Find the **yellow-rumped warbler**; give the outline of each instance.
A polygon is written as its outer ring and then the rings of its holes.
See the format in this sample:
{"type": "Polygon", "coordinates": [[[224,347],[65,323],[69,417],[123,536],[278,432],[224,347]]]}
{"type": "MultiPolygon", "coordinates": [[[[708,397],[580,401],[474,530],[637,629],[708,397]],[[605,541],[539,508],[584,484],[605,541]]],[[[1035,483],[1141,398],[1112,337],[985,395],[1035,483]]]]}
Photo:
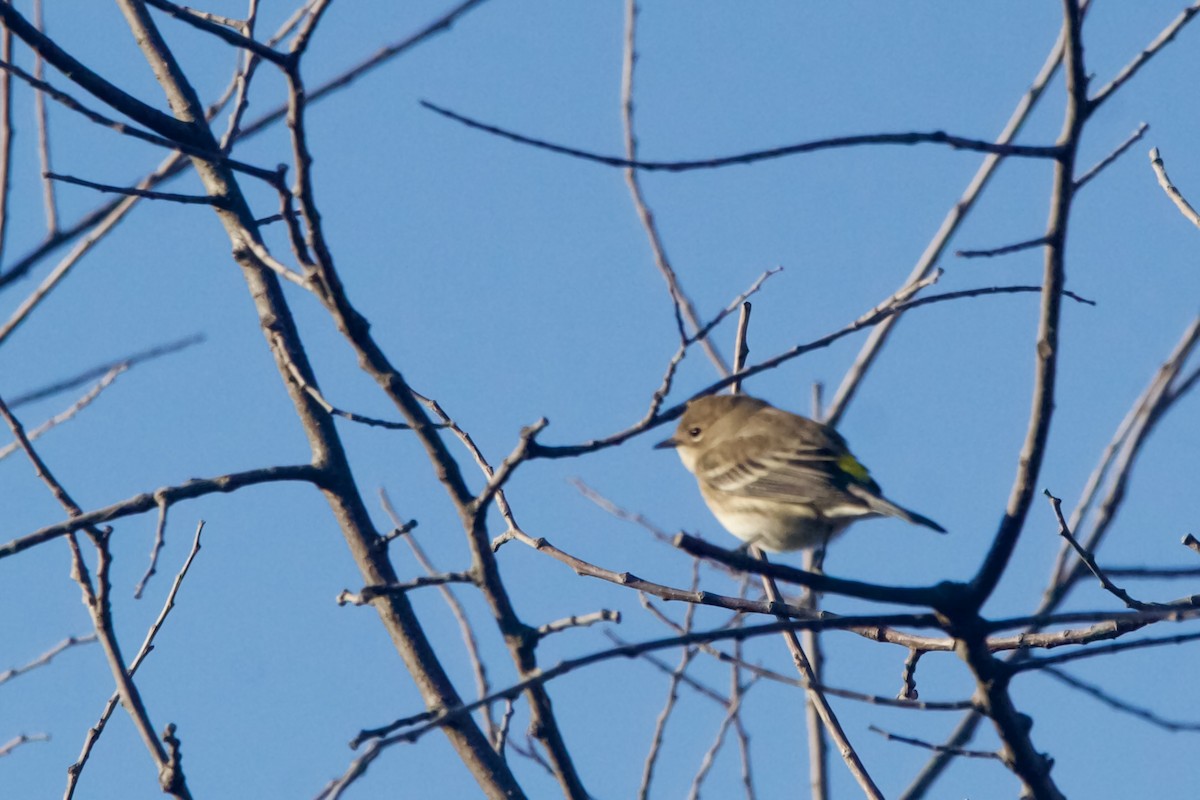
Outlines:
{"type": "Polygon", "coordinates": [[[886,500],[866,468],[851,454],[845,441],[833,428],[772,406],[764,401],[743,394],[701,397],[689,403],[673,436],[655,447],[676,449],[685,467],[696,476],[702,496],[712,513],[729,532],[745,542],[768,551],[790,551],[824,544],[856,520],[880,516],[892,516],[945,533],[938,523],[886,500]]]}

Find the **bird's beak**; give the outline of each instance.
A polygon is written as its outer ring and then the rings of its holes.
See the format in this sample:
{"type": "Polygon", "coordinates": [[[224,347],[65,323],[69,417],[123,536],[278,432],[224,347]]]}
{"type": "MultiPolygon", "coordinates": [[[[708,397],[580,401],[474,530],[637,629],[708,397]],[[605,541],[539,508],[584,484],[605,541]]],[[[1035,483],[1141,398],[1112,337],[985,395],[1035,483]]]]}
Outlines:
{"type": "Polygon", "coordinates": [[[671,449],[677,447],[678,443],[673,436],[654,445],[652,449],[671,449]]]}

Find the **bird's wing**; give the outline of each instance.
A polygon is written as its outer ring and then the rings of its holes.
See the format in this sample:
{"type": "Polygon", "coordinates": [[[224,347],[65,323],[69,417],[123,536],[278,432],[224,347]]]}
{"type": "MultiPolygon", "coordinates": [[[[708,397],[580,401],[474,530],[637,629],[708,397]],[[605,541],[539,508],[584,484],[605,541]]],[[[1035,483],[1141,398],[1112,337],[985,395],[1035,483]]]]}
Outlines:
{"type": "Polygon", "coordinates": [[[932,520],[895,504],[885,498],[865,467],[851,454],[843,438],[834,430],[811,420],[768,407],[735,437],[710,449],[695,465],[696,476],[712,490],[738,497],[755,498],[810,507],[828,518],[857,517],[870,514],[893,516],[945,533],[945,529],[932,520]],[[798,446],[781,446],[781,442],[803,442],[798,446]]]}
{"type": "Polygon", "coordinates": [[[808,504],[815,500],[847,499],[846,491],[849,485],[857,485],[865,494],[876,494],[878,488],[865,469],[839,443],[828,437],[799,448],[780,448],[778,435],[753,434],[736,437],[711,448],[696,464],[696,475],[712,489],[737,496],[767,499],[779,502],[802,502],[808,504]]]}

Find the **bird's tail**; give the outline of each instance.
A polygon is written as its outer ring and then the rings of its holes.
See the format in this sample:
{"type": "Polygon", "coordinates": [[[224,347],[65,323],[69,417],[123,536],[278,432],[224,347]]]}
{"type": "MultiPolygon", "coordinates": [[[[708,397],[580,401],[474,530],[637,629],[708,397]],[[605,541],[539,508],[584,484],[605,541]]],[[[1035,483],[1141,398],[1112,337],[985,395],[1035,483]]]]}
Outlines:
{"type": "Polygon", "coordinates": [[[883,498],[875,498],[878,509],[883,513],[900,518],[910,523],[924,526],[943,534],[947,533],[946,529],[934,521],[918,513],[903,508],[883,498]]]}
{"type": "Polygon", "coordinates": [[[866,492],[857,493],[872,511],[881,515],[892,516],[902,519],[910,523],[924,526],[943,534],[948,533],[945,529],[934,521],[918,513],[906,509],[895,504],[878,494],[870,494],[866,492]]]}

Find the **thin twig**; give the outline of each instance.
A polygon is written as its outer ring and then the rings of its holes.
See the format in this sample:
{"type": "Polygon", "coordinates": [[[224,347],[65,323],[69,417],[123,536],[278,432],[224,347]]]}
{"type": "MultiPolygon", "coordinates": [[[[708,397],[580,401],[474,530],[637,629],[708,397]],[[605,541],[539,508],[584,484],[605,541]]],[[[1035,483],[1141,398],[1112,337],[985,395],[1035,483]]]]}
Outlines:
{"type": "Polygon", "coordinates": [[[1038,670],[1046,667],[1083,659],[1114,654],[1127,651],[1170,645],[1178,645],[1200,640],[1200,632],[1155,638],[1151,637],[1132,641],[1123,641],[1082,649],[1060,654],[1026,659],[1012,665],[1012,669],[1019,672],[1038,670]]]}
{"type": "MultiPolygon", "coordinates": [[[[153,649],[154,641],[174,606],[176,597],[184,579],[201,547],[200,540],[205,523],[202,519],[197,525],[191,549],[180,570],[173,581],[170,589],[158,616],[149,628],[141,646],[129,665],[129,676],[134,675],[143,661],[153,649]]],[[[64,800],[72,800],[79,777],[89,758],[92,750],[97,742],[120,699],[119,693],[113,693],[107,702],[96,724],[89,729],[80,754],[76,761],[67,769],[68,779],[64,800]]]]}
{"type": "Polygon", "coordinates": [[[898,695],[898,699],[909,700],[918,700],[919,694],[916,684],[916,669],[918,661],[925,651],[913,648],[905,660],[902,675],[902,687],[898,695]]]}
{"type": "MultiPolygon", "coordinates": [[[[70,95],[36,76],[25,71],[4,58],[0,63],[0,70],[15,76],[34,89],[38,96],[46,95],[68,109],[83,116],[93,123],[130,137],[167,149],[228,164],[231,168],[262,180],[270,180],[272,172],[239,160],[229,158],[218,151],[197,146],[186,139],[178,139],[150,132],[106,116],[87,107],[70,95]]],[[[42,180],[63,180],[69,182],[80,182],[53,173],[49,168],[49,160],[45,159],[42,180]]],[[[125,193],[129,190],[82,183],[84,185],[110,192],[125,193]]],[[[53,237],[58,233],[57,227],[47,235],[53,237]]]]}
{"type": "Polygon", "coordinates": [[[32,734],[21,734],[1,744],[0,745],[0,757],[6,757],[22,745],[35,742],[49,742],[51,738],[49,734],[41,733],[36,733],[32,734]]]}
{"type": "MultiPolygon", "coordinates": [[[[867,797],[882,800],[883,796],[871,777],[849,740],[821,689],[810,660],[801,645],[795,631],[786,628],[783,632],[785,642],[797,669],[806,685],[806,697],[844,761],[851,774],[867,797]]],[[[811,787],[813,791],[814,800],[824,800],[828,795],[827,774],[819,763],[810,766],[811,787]]],[[[767,598],[771,602],[782,601],[782,595],[770,575],[762,574],[761,579],[767,598]]],[[[764,564],[768,563],[766,557],[758,547],[750,546],[750,555],[764,564]]]]}
{"type": "Polygon", "coordinates": [[[494,749],[503,756],[512,719],[515,712],[515,705],[514,700],[510,699],[505,701],[505,707],[499,725],[496,729],[494,739],[494,749]]]}
{"type": "MultiPolygon", "coordinates": [[[[233,107],[229,115],[225,132],[219,140],[221,152],[228,153],[239,134],[242,120],[249,105],[249,84],[260,62],[260,58],[251,51],[239,53],[242,64],[237,71],[231,85],[233,89],[233,107]]],[[[246,20],[237,27],[244,36],[253,38],[259,9],[259,0],[250,0],[246,20]]],[[[290,24],[286,26],[266,43],[269,48],[284,38],[291,29],[290,24]]],[[[298,13],[293,16],[294,24],[299,24],[300,17],[298,13]]],[[[201,14],[206,12],[195,12],[201,14]]]]}
{"type": "MultiPolygon", "coordinates": [[[[947,292],[901,302],[896,305],[874,308],[837,331],[799,345],[707,386],[694,394],[692,398],[717,393],[732,383],[778,367],[799,356],[828,347],[841,339],[879,324],[891,317],[914,308],[973,297],[1043,292],[1040,286],[995,286],[947,292]]],[[[531,458],[564,458],[575,457],[616,446],[650,429],[677,419],[683,412],[686,401],[660,413],[649,415],[633,425],[615,434],[573,445],[544,445],[537,442],[533,448],[531,458]]],[[[1062,291],[1061,295],[1081,303],[1095,305],[1092,301],[1068,291],[1062,291]]]]}
{"type": "MultiPolygon", "coordinates": [[[[873,695],[824,684],[818,686],[825,694],[868,704],[912,710],[931,711],[957,711],[968,710],[973,707],[971,701],[935,701],[907,700],[879,695],[873,695]]],[[[746,661],[738,655],[740,642],[735,640],[735,652],[730,654],[712,645],[700,644],[700,650],[714,658],[733,667],[750,673],[756,677],[791,687],[806,688],[806,684],[802,681],[746,661]]],[[[644,599],[642,605],[676,633],[682,633],[682,628],[673,622],[652,603],[644,599]]],[[[944,648],[933,648],[948,652],[953,646],[953,639],[944,638],[944,648]]],[[[627,643],[614,636],[609,636],[617,644],[627,643]]],[[[851,633],[860,632],[850,628],[851,633]]]]}
{"type": "MultiPolygon", "coordinates": [[[[660,233],[643,194],[637,170],[630,168],[625,171],[625,179],[638,216],[647,235],[657,269],[666,281],[672,301],[676,323],[681,343],[687,343],[688,334],[685,322],[697,333],[702,327],[694,305],[681,286],[678,276],[668,259],[660,233]]],[[[637,140],[634,129],[634,75],[637,58],[636,45],[636,22],[639,12],[637,0],[625,0],[625,30],[622,61],[621,106],[626,158],[631,161],[637,160],[637,140]]],[[[721,376],[728,374],[729,368],[711,340],[705,337],[699,342],[721,376]]]]}
{"type": "MultiPolygon", "coordinates": [[[[1017,470],[1004,515],[987,556],[972,581],[975,608],[979,608],[994,589],[1014,550],[1033,497],[1033,484],[1039,474],[1053,414],[1058,362],[1058,333],[1065,276],[1065,235],[1074,193],[1073,171],[1079,140],[1086,115],[1086,79],[1083,62],[1083,47],[1080,40],[1081,10],[1075,0],[1063,0],[1064,71],[1068,95],[1060,141],[1064,147],[1055,166],[1054,191],[1046,235],[1049,240],[1045,249],[1042,296],[1036,355],[1036,367],[1032,407],[1017,470]]],[[[1037,782],[1048,791],[1055,792],[1049,781],[1049,766],[1029,747],[1018,760],[1024,762],[1028,756],[1026,779],[1041,779],[1037,782]]]]}
{"type": "MultiPolygon", "coordinates": [[[[55,235],[0,276],[0,287],[22,276],[56,246],[87,230],[88,232],[46,276],[36,289],[23,301],[0,328],[0,343],[7,339],[30,315],[33,311],[67,276],[86,254],[120,223],[131,209],[141,200],[136,197],[126,196],[88,216],[72,227],[55,235]]],[[[153,173],[139,182],[138,186],[145,187],[157,184],[171,167],[183,160],[178,154],[173,154],[153,173]]]]}
{"type": "MultiPolygon", "coordinates": [[[[678,700],[678,690],[696,653],[695,648],[686,647],[681,650],[680,661],[676,668],[671,671],[668,683],[666,700],[656,719],[650,746],[644,760],[641,779],[638,791],[638,800],[648,800],[654,773],[663,744],[666,727],[678,700]]],[[[693,625],[695,606],[689,605],[685,613],[682,629],[686,633],[690,633],[693,625]]],[[[692,566],[691,588],[697,590],[699,583],[699,562],[694,560],[692,566]]],[[[627,13],[631,15],[635,12],[631,5],[627,13]]]]}
{"type": "Polygon", "coordinates": [[[1164,164],[1157,147],[1151,149],[1150,154],[1151,164],[1160,185],[1185,218],[1200,228],[1200,214],[1189,204],[1180,191],[1171,181],[1166,172],[1164,164]]]}
{"type": "Polygon", "coordinates": [[[356,593],[345,589],[337,595],[335,601],[340,607],[349,604],[359,606],[368,604],[379,597],[402,595],[414,590],[427,587],[442,586],[451,583],[474,583],[475,579],[471,572],[452,572],[417,577],[408,581],[390,584],[366,585],[356,593]]]}
{"type": "Polygon", "coordinates": [[[941,144],[957,149],[1019,157],[1054,159],[1060,156],[1061,150],[1055,145],[1045,146],[1002,144],[956,136],[940,131],[868,134],[821,139],[780,147],[747,152],[729,156],[695,160],[671,161],[645,161],[611,156],[562,145],[521,134],[465,116],[423,99],[419,105],[435,113],[471,128],[528,146],[612,167],[676,173],[701,169],[711,169],[755,163],[761,161],[830,149],[869,145],[913,145],[927,143],[941,144]]]}
{"type": "Polygon", "coordinates": [[[196,12],[189,8],[179,6],[166,0],[142,0],[148,4],[192,26],[247,52],[281,66],[288,60],[287,55],[257,41],[239,30],[234,30],[227,19],[219,23],[202,12],[196,12]]]}
{"type": "MultiPolygon", "coordinates": [[[[648,593],[669,601],[678,601],[721,608],[733,611],[774,615],[783,614],[795,619],[811,619],[814,612],[794,605],[727,596],[708,591],[694,592],[645,580],[627,571],[619,572],[603,568],[563,551],[543,537],[534,538],[517,529],[510,529],[497,540],[516,540],[566,565],[580,575],[597,578],[613,584],[648,593]]],[[[876,618],[876,622],[853,632],[875,641],[886,641],[906,647],[918,646],[930,650],[953,650],[953,640],[946,638],[938,639],[901,632],[889,627],[889,623],[876,618]]],[[[864,585],[853,582],[841,582],[837,586],[850,586],[852,591],[864,585]]],[[[837,619],[836,615],[820,612],[819,619],[837,619]]],[[[740,570],[748,564],[756,566],[759,562],[735,563],[740,570]]],[[[729,551],[717,547],[719,553],[732,555],[729,551]]],[[[771,564],[770,569],[780,569],[783,565],[771,564]]]]}
{"type": "MultiPolygon", "coordinates": [[[[34,441],[55,427],[71,419],[96,400],[103,391],[114,382],[117,377],[127,370],[127,365],[117,365],[111,369],[93,386],[69,407],[36,427],[27,431],[27,436],[30,441],[34,441]]],[[[0,460],[4,459],[17,450],[18,446],[15,442],[0,448],[0,460]]],[[[16,404],[10,403],[10,407],[16,404]]]]}
{"type": "Polygon", "coordinates": [[[1173,732],[1200,732],[1200,722],[1180,722],[1167,719],[1148,709],[1117,698],[1096,685],[1092,684],[1055,667],[1045,667],[1039,672],[1050,676],[1069,686],[1085,693],[1110,707],[1141,719],[1155,726],[1173,732]]]}
{"type": "MultiPolygon", "coordinates": [[[[1200,342],[1200,315],[1189,324],[1178,342],[1121,423],[1089,479],[1068,524],[1073,530],[1078,528],[1094,502],[1102,481],[1107,475],[1109,487],[1090,521],[1091,529],[1082,544],[1090,552],[1096,552],[1107,534],[1126,495],[1126,490],[1136,459],[1158,423],[1181,395],[1172,392],[1171,387],[1190,355],[1200,342]]],[[[1058,554],[1050,583],[1045,592],[1039,611],[1055,608],[1085,573],[1084,565],[1077,559],[1069,560],[1072,549],[1065,542],[1058,554]]]]}
{"type": "MultiPolygon", "coordinates": [[[[906,285],[922,279],[934,269],[949,243],[977,202],[1003,160],[1003,156],[991,154],[984,158],[963,193],[947,212],[941,224],[905,280],[906,285]]],[[[833,427],[837,426],[889,338],[900,317],[891,317],[871,332],[854,362],[847,371],[821,419],[833,427]]],[[[1015,141],[1059,67],[1064,49],[1064,38],[1061,32],[1031,84],[1019,100],[996,141],[1001,145],[1015,141]]]]}
{"type": "MultiPolygon", "coordinates": [[[[750,736],[743,721],[741,713],[741,705],[746,689],[743,685],[741,676],[742,670],[740,663],[743,659],[743,644],[738,640],[733,646],[733,655],[736,660],[730,667],[730,706],[737,704],[737,710],[733,717],[735,734],[737,738],[742,782],[747,800],[756,800],[750,746],[750,736]]],[[[740,583],[739,594],[744,597],[750,585],[749,577],[744,575],[740,583]]]]}
{"type": "MultiPolygon", "coordinates": [[[[11,189],[11,175],[13,134],[12,115],[12,77],[6,72],[0,78],[0,261],[4,254],[9,220],[8,205],[11,189]]],[[[7,62],[12,59],[12,34],[6,25],[0,22],[0,60],[7,62]]],[[[40,1],[35,7],[35,13],[40,14],[40,1]]]]}
{"type": "Polygon", "coordinates": [[[644,515],[639,512],[633,512],[619,506],[611,500],[601,494],[578,478],[571,478],[570,482],[582,495],[606,512],[621,520],[633,523],[648,531],[658,541],[669,544],[674,536],[655,524],[644,515]]]}
{"type": "MultiPolygon", "coordinates": [[[[680,672],[680,683],[716,704],[724,711],[728,708],[731,700],[716,690],[690,675],[680,672]]],[[[650,653],[645,653],[638,656],[641,660],[651,665],[660,672],[669,677],[676,673],[677,667],[672,665],[650,653]]],[[[619,636],[611,630],[606,629],[603,634],[617,646],[625,646],[631,643],[619,636]]],[[[683,626],[671,623],[671,629],[681,631],[683,626]]]]}
{"type": "MultiPolygon", "coordinates": [[[[310,104],[325,99],[375,69],[436,35],[451,29],[458,19],[487,0],[465,0],[407,37],[381,48],[370,56],[309,91],[307,100],[310,104]]],[[[43,257],[57,247],[77,237],[103,220],[110,227],[136,203],[135,198],[126,198],[98,208],[67,228],[59,231],[12,264],[8,270],[0,274],[0,286],[21,278],[43,257]]],[[[240,141],[258,134],[283,118],[287,109],[286,105],[281,105],[257,118],[242,129],[237,138],[240,141]]],[[[137,184],[144,188],[158,182],[163,178],[177,175],[184,167],[186,161],[174,153],[158,171],[137,184]]],[[[302,18],[306,6],[301,6],[281,27],[278,33],[267,42],[271,45],[289,32],[302,18]]],[[[222,105],[218,102],[209,108],[209,118],[217,113],[222,105]]],[[[231,91],[225,99],[233,96],[231,91]]]]}
{"type": "MultiPolygon", "coordinates": [[[[461,428],[444,410],[435,400],[418,395],[419,400],[441,421],[441,426],[451,431],[467,449],[485,477],[490,481],[494,476],[495,471],[486,457],[467,431],[461,428]]],[[[502,488],[496,491],[494,498],[497,508],[512,530],[518,528],[513,511],[502,488]]]]}
{"type": "MultiPolygon", "coordinates": [[[[200,20],[206,21],[231,28],[245,34],[249,24],[241,20],[187,7],[180,6],[160,0],[144,0],[151,5],[166,10],[165,6],[170,6],[172,11],[180,12],[200,20]]],[[[257,0],[251,0],[251,6],[256,5],[257,0]]]]}
{"type": "MultiPolygon", "coordinates": [[[[704,755],[696,774],[693,779],[688,796],[689,800],[699,800],[701,787],[715,762],[716,757],[730,728],[735,726],[741,712],[741,705],[742,695],[739,695],[730,705],[718,728],[714,741],[704,755]]],[[[753,680],[751,684],[741,689],[743,693],[753,685],[753,680]]]]}
{"type": "Polygon", "coordinates": [[[204,479],[193,479],[181,484],[143,493],[106,507],[82,513],[66,521],[54,524],[0,545],[0,559],[15,555],[27,549],[86,527],[145,512],[157,507],[159,494],[164,495],[170,504],[215,493],[229,493],[245,486],[282,481],[295,481],[321,483],[322,472],[310,464],[300,464],[261,468],[204,479]]]}
{"type": "MultiPolygon", "coordinates": [[[[830,797],[829,740],[826,733],[820,709],[813,695],[806,693],[805,700],[806,729],[808,734],[810,794],[811,800],[826,800],[830,797]]],[[[800,645],[809,658],[813,682],[823,694],[829,694],[826,690],[824,651],[820,634],[815,631],[805,631],[801,633],[800,645]]],[[[822,572],[823,550],[819,553],[817,548],[805,549],[802,558],[802,568],[814,572],[822,572]]],[[[820,609],[820,596],[816,591],[808,590],[803,595],[799,604],[816,614],[820,609]]]]}
{"type": "Polygon", "coordinates": [[[379,427],[391,430],[411,430],[411,426],[405,423],[375,418],[340,409],[329,402],[317,387],[307,380],[294,362],[289,360],[287,365],[291,378],[323,408],[328,413],[358,423],[373,427],[379,427]]]}
{"type": "Polygon", "coordinates": [[[955,256],[963,258],[988,258],[1010,254],[1047,245],[1049,240],[1045,235],[1031,239],[991,249],[959,250],[955,251],[955,256]]]}
{"type": "MultiPolygon", "coordinates": [[[[809,626],[832,627],[854,627],[870,620],[879,620],[880,615],[864,615],[832,620],[789,620],[736,628],[720,628],[615,647],[560,662],[493,692],[489,695],[456,707],[424,711],[377,728],[361,730],[350,742],[354,748],[374,739],[380,744],[389,746],[404,742],[414,742],[429,732],[471,713],[484,705],[520,695],[534,685],[544,685],[574,671],[605,661],[636,658],[647,652],[693,646],[720,641],[746,639],[775,635],[785,630],[799,630],[809,626]]],[[[907,614],[906,624],[938,624],[933,618],[922,619],[907,614]]]]}
{"type": "Polygon", "coordinates": [[[1079,0],[1062,0],[1063,69],[1066,98],[1061,131],[1057,141],[1060,151],[1054,165],[1049,217],[1045,233],[1049,240],[1044,249],[1043,284],[1035,350],[1035,373],[1027,428],[1003,516],[985,558],[968,585],[966,601],[944,610],[954,626],[959,647],[955,650],[974,676],[979,709],[991,719],[1002,744],[1001,753],[1005,764],[1021,781],[1023,793],[1046,800],[1062,800],[1064,796],[1051,775],[1053,760],[1035,746],[1027,716],[1018,711],[1010,691],[1008,665],[995,658],[979,628],[982,618],[979,611],[991,596],[1010,563],[1023,530],[1047,448],[1058,383],[1059,331],[1066,274],[1066,234],[1074,197],[1074,180],[1079,144],[1089,111],[1082,31],[1084,9],[1079,0]]]}
{"type": "Polygon", "coordinates": [[[1159,35],[1113,78],[1111,82],[1100,89],[1089,101],[1089,107],[1093,111],[1113,95],[1123,84],[1129,80],[1154,56],[1163,49],[1200,10],[1200,1],[1182,11],[1159,35]]]}
{"type": "Polygon", "coordinates": [[[48,179],[89,188],[102,192],[187,204],[204,205],[222,207],[224,201],[207,195],[190,195],[141,189],[136,187],[123,187],[99,183],[57,173],[45,173],[44,177],[48,179]]]}
{"type": "Polygon", "coordinates": [[[8,402],[10,408],[17,408],[25,404],[45,399],[54,395],[73,389],[97,379],[102,380],[111,374],[163,356],[172,354],[205,341],[204,334],[194,334],[189,336],[149,348],[91,368],[81,373],[53,383],[12,397],[8,402]]]}
{"type": "Polygon", "coordinates": [[[539,639],[568,630],[590,626],[598,623],[605,622],[617,623],[621,622],[621,612],[609,609],[603,609],[599,611],[581,615],[574,615],[538,626],[534,632],[539,639]]]}
{"type": "MultiPolygon", "coordinates": [[[[750,351],[747,343],[748,325],[753,305],[747,301],[742,303],[735,338],[735,356],[733,372],[740,373],[744,368],[750,351]]],[[[732,394],[739,394],[741,390],[741,381],[737,380],[730,384],[730,390],[732,394]]]]}
{"type": "MultiPolygon", "coordinates": [[[[72,573],[82,592],[85,605],[91,615],[94,628],[117,687],[121,702],[158,768],[161,785],[164,791],[182,800],[191,800],[182,771],[171,768],[168,754],[156,736],[144,702],[121,653],[111,612],[109,571],[111,564],[111,554],[108,546],[110,531],[89,526],[85,528],[96,549],[96,578],[94,586],[87,573],[86,566],[72,536],[71,538],[73,567],[72,573]]],[[[0,398],[0,413],[33,466],[37,475],[71,517],[78,520],[83,511],[54,475],[27,438],[22,425],[0,398]]]]}
{"type": "Polygon", "coordinates": [[[1110,567],[1102,569],[1109,577],[1124,577],[1138,579],[1179,579],[1200,577],[1200,567],[1110,567]]]}
{"type": "MultiPolygon", "coordinates": [[[[736,569],[815,590],[868,600],[926,607],[938,607],[948,603],[950,595],[943,584],[925,587],[889,586],[844,579],[804,570],[754,557],[743,551],[730,550],[681,532],[673,540],[674,545],[690,555],[714,560],[736,569]]],[[[768,601],[777,602],[782,598],[770,597],[768,592],[768,601]]]]}
{"type": "Polygon", "coordinates": [[[758,291],[769,277],[782,271],[783,267],[776,267],[761,274],[751,287],[723,309],[687,341],[679,346],[669,362],[660,385],[652,395],[650,404],[641,422],[653,420],[658,413],[671,389],[676,371],[691,346],[698,341],[706,340],[709,334],[718,324],[740,307],[747,299],[758,291]]]}
{"type": "Polygon", "coordinates": [[[527,731],[524,735],[524,745],[514,742],[510,742],[509,746],[512,751],[532,762],[539,767],[552,779],[556,779],[555,770],[538,749],[538,743],[527,731]]]}
{"type": "Polygon", "coordinates": [[[1178,622],[1200,618],[1200,595],[1189,595],[1145,611],[1067,612],[994,620],[985,624],[985,629],[991,632],[1016,628],[1042,628],[1088,622],[1094,623],[1083,629],[1067,628],[1050,632],[1033,633],[1026,631],[1009,636],[988,638],[987,645],[991,651],[1038,648],[1051,649],[1065,645],[1080,645],[1117,639],[1129,633],[1162,621],[1178,622]]]}
{"type": "Polygon", "coordinates": [[[1134,132],[1120,145],[1108,155],[1087,171],[1075,181],[1075,190],[1079,191],[1091,180],[1120,157],[1145,135],[1149,128],[1148,123],[1142,122],[1134,132]]]}
{"type": "Polygon", "coordinates": [[[69,637],[36,658],[25,664],[0,673],[0,685],[37,668],[48,665],[54,657],[68,649],[80,645],[93,643],[97,641],[95,632],[83,635],[69,637]]]}
{"type": "Polygon", "coordinates": [[[873,725],[869,725],[868,729],[883,736],[887,740],[900,742],[941,753],[945,753],[956,756],[975,758],[999,760],[1003,761],[1002,755],[994,751],[974,750],[956,747],[949,747],[928,742],[915,738],[892,733],[873,725]]]}
{"type": "Polygon", "coordinates": [[[503,460],[490,477],[488,483],[475,499],[473,504],[477,515],[483,513],[490,502],[503,487],[520,464],[529,459],[531,451],[536,444],[535,438],[548,424],[548,420],[544,417],[521,429],[518,443],[512,452],[503,460]]]}
{"type": "Polygon", "coordinates": [[[165,534],[169,505],[164,496],[156,497],[159,512],[154,539],[151,550],[149,563],[146,571],[136,586],[134,593],[134,599],[140,599],[144,590],[150,579],[156,572],[158,558],[165,543],[165,534]]]}
{"type": "Polygon", "coordinates": [[[1128,593],[1115,585],[1099,567],[1091,553],[1081,545],[1072,534],[1064,517],[1061,510],[1061,500],[1053,495],[1047,489],[1042,492],[1050,502],[1059,526],[1059,533],[1075,551],[1079,558],[1098,580],[1105,590],[1119,599],[1129,608],[1137,610],[1143,610],[1156,607],[1157,604],[1147,603],[1133,599],[1128,593]]]}
{"type": "MultiPolygon", "coordinates": [[[[449,585],[441,585],[438,590],[458,625],[475,681],[477,695],[483,697],[490,693],[490,685],[485,664],[482,657],[474,629],[463,605],[449,585]]],[[[428,576],[440,573],[427,555],[415,536],[409,535],[415,526],[414,520],[402,524],[386,490],[381,487],[378,492],[381,507],[396,527],[394,532],[404,536],[411,552],[418,563],[428,576]]],[[[486,705],[481,708],[485,732],[497,753],[503,755],[503,745],[507,735],[501,736],[490,705],[486,705]]],[[[381,546],[387,546],[388,536],[380,540],[381,546]]],[[[510,718],[513,710],[508,708],[507,713],[510,718]]]]}

